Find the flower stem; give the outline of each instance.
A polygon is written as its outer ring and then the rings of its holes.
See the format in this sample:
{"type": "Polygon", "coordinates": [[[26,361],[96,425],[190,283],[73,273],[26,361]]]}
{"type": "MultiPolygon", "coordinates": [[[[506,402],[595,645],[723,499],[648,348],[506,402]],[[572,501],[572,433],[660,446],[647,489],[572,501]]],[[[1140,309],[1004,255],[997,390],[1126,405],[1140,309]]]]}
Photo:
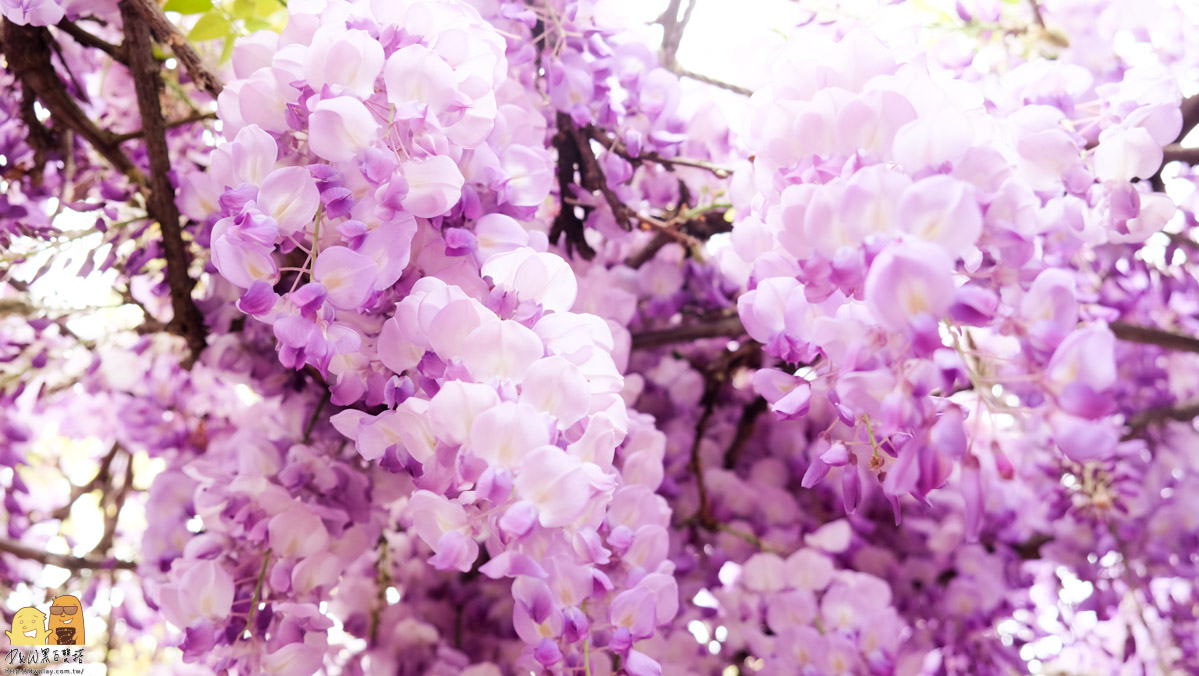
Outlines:
{"type": "Polygon", "coordinates": [[[251,624],[258,605],[272,549],[268,548],[264,555],[264,557],[254,592],[251,598],[250,606],[248,611],[245,630],[248,634],[252,634],[251,624]]]}

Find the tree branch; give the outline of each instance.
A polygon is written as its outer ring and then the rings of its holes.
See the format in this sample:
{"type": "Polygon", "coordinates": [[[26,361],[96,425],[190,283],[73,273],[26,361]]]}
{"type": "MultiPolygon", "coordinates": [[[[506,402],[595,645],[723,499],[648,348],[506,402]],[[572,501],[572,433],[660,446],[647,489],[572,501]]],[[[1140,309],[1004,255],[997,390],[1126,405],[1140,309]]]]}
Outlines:
{"type": "Polygon", "coordinates": [[[590,145],[590,138],[575,125],[568,114],[558,113],[557,120],[560,133],[565,133],[577,150],[577,154],[580,183],[588,191],[601,193],[622,228],[629,230],[631,221],[640,219],[633,209],[624,204],[607,183],[606,178],[590,145]]]}
{"type": "Polygon", "coordinates": [[[144,186],[146,178],[120,148],[114,134],[97,126],[66,91],[50,61],[51,50],[49,45],[52,39],[47,28],[17,25],[5,19],[3,25],[3,49],[10,69],[21,81],[26,91],[31,91],[46,108],[57,123],[62,125],[86,139],[106,161],[136,184],[144,186]]]}
{"type": "Polygon", "coordinates": [[[735,338],[746,333],[739,317],[734,314],[717,320],[633,333],[632,338],[632,350],[650,349],[673,344],[689,342],[700,339],[724,337],[735,338]]]}
{"type": "Polygon", "coordinates": [[[733,438],[724,456],[724,468],[730,470],[734,470],[739,462],[741,454],[754,432],[757,420],[768,408],[768,403],[760,394],[744,406],[733,438]]]}
{"type": "Polygon", "coordinates": [[[1170,162],[1177,161],[1192,165],[1199,164],[1199,148],[1187,148],[1177,144],[1172,144],[1163,148],[1163,165],[1170,162]]]}
{"type": "Polygon", "coordinates": [[[573,136],[569,134],[565,127],[569,122],[569,116],[559,112],[558,117],[558,130],[553,139],[553,145],[557,153],[556,169],[559,192],[560,209],[554,220],[549,236],[550,241],[557,244],[564,234],[566,238],[566,247],[568,255],[576,251],[586,260],[594,258],[596,252],[586,240],[584,223],[592,207],[583,205],[577,206],[567,203],[571,196],[577,167],[581,164],[580,153],[573,136]],[[585,213],[581,219],[577,214],[576,209],[580,209],[585,213]]]}
{"type": "MultiPolygon", "coordinates": [[[[186,117],[163,123],[164,130],[171,129],[186,125],[204,121],[217,119],[217,114],[214,112],[206,113],[195,113],[186,117]]],[[[121,134],[115,136],[115,140],[119,143],[143,137],[145,132],[142,128],[134,131],[121,134]]]]}
{"type": "Polygon", "coordinates": [[[1162,169],[1170,162],[1177,161],[1192,165],[1199,165],[1199,149],[1181,147],[1181,142],[1199,122],[1199,94],[1185,99],[1181,102],[1180,109],[1182,116],[1182,124],[1178,136],[1173,143],[1163,148],[1163,162],[1155,174],[1148,179],[1155,191],[1164,192],[1164,184],[1161,178],[1162,169]]]}
{"type": "MultiPolygon", "coordinates": [[[[701,454],[702,441],[714,411],[721,391],[732,376],[734,369],[748,361],[752,367],[756,367],[761,354],[759,344],[750,341],[731,351],[724,350],[713,360],[705,365],[692,362],[692,367],[704,374],[704,390],[701,400],[702,411],[696,425],[695,435],[690,450],[688,468],[696,480],[699,504],[696,512],[684,522],[696,523],[709,530],[728,530],[727,525],[718,521],[712,513],[710,498],[707,491],[701,454]]],[[[758,539],[750,534],[753,539],[758,539]]]]}
{"type": "Polygon", "coordinates": [[[1040,28],[1044,29],[1046,26],[1038,0],[1029,0],[1029,4],[1031,8],[1035,22],[1040,28]]]}
{"type": "Polygon", "coordinates": [[[1142,411],[1132,416],[1127,423],[1129,430],[1124,436],[1122,440],[1128,440],[1136,437],[1142,432],[1153,425],[1170,421],[1189,422],[1199,416],[1199,400],[1178,405],[1153,408],[1142,411]]]}
{"type": "Polygon", "coordinates": [[[589,136],[597,141],[607,149],[617,154],[634,165],[639,165],[645,162],[652,162],[661,165],[668,170],[674,170],[676,166],[686,166],[702,169],[711,173],[718,178],[723,179],[732,175],[732,170],[708,161],[689,158],[668,158],[653,152],[643,152],[639,155],[632,155],[622,141],[614,135],[589,124],[586,130],[589,136]]]}
{"type": "Polygon", "coordinates": [[[85,484],[72,487],[69,499],[63,506],[57,509],[51,514],[51,518],[58,520],[65,520],[69,515],[72,507],[77,500],[85,494],[97,489],[103,490],[107,485],[110,475],[111,464],[122,447],[119,443],[114,443],[110,449],[102,459],[96,474],[85,484]]]}
{"type": "Polygon", "coordinates": [[[751,96],[754,91],[747,88],[710,77],[681,67],[676,64],[671,70],[677,75],[691,79],[745,96],[751,96]]]}
{"type": "Polygon", "coordinates": [[[705,386],[702,398],[702,413],[696,425],[695,433],[689,455],[688,468],[696,482],[699,502],[696,514],[692,517],[702,526],[710,530],[715,530],[718,524],[711,512],[710,500],[707,491],[700,451],[704,435],[715,407],[716,397],[724,381],[710,374],[705,380],[705,386]]]}
{"type": "Polygon", "coordinates": [[[1167,349],[1199,353],[1199,338],[1155,328],[1128,324],[1121,322],[1110,322],[1109,327],[1118,339],[1129,342],[1159,346],[1167,349]]]}
{"type": "Polygon", "coordinates": [[[123,0],[122,4],[128,5],[131,13],[127,16],[123,10],[127,37],[130,21],[139,24],[138,31],[148,28],[157,40],[169,46],[175,56],[196,85],[208,92],[215,98],[222,92],[223,84],[219,78],[205,66],[202,59],[186,38],[168,18],[155,0],[123,0]],[[133,12],[140,16],[142,21],[133,16],[133,12]]]}
{"type": "Polygon", "coordinates": [[[553,145],[558,151],[558,178],[561,207],[550,234],[550,240],[556,244],[564,232],[568,239],[567,247],[575,246],[586,259],[595,253],[586,243],[583,234],[583,222],[574,212],[574,208],[582,208],[588,213],[593,205],[573,203],[568,200],[576,169],[579,177],[579,185],[593,195],[598,192],[612,211],[618,225],[626,230],[631,230],[634,223],[666,234],[688,247],[700,244],[698,240],[669,223],[639,213],[624,203],[610,186],[591,145],[591,135],[574,124],[569,115],[559,112],[556,119],[558,130],[553,139],[553,145]]]}
{"type": "Polygon", "coordinates": [[[137,566],[136,562],[117,559],[93,559],[52,553],[24,545],[4,538],[0,538],[0,553],[5,553],[46,565],[54,566],[72,571],[76,571],[88,569],[113,569],[134,570],[137,566]]]}
{"type": "Polygon", "coordinates": [[[1175,142],[1180,143],[1185,136],[1199,124],[1199,93],[1183,100],[1180,107],[1182,115],[1183,121],[1180,133],[1175,142]]]}
{"type": "Polygon", "coordinates": [[[119,517],[132,486],[134,473],[132,456],[126,453],[123,481],[120,487],[107,505],[102,506],[105,518],[104,530],[101,538],[92,550],[92,553],[99,552],[107,553],[112,547],[119,521],[119,517]]]}
{"type": "Polygon", "coordinates": [[[148,205],[150,211],[161,227],[166,265],[166,273],[174,314],[170,324],[187,340],[192,360],[198,358],[206,343],[206,332],[202,315],[192,299],[193,281],[188,274],[189,256],[182,235],[179,211],[174,199],[174,190],[169,177],[171,165],[160,101],[161,79],[158,66],[153,57],[149,23],[139,20],[135,5],[146,0],[122,0],[119,4],[123,19],[130,70],[134,80],[147,154],[150,166],[148,205]]]}
{"type": "Polygon", "coordinates": [[[1037,560],[1041,558],[1041,548],[1045,545],[1053,541],[1054,538],[1050,535],[1043,533],[1034,533],[1028,537],[1025,541],[1018,543],[1011,543],[1009,546],[1014,552],[1018,554],[1021,560],[1037,560]]]}
{"type": "Polygon", "coordinates": [[[660,58],[664,67],[671,69],[676,65],[676,55],[682,39],[684,30],[690,19],[697,0],[690,0],[681,19],[678,15],[682,0],[670,0],[668,6],[655,22],[663,26],[663,37],[660,58]]]}
{"type": "Polygon", "coordinates": [[[78,43],[83,46],[97,49],[105,53],[116,61],[122,63],[127,63],[127,56],[123,45],[115,45],[104,40],[78,26],[78,25],[64,18],[55,27],[68,34],[78,43]]]}

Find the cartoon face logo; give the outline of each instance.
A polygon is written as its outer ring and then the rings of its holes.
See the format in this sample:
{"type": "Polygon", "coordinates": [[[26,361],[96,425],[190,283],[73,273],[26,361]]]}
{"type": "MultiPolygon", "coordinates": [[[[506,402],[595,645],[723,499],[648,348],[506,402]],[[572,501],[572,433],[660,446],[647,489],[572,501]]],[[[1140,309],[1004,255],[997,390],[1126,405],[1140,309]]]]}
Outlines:
{"type": "Polygon", "coordinates": [[[80,602],[75,596],[64,595],[55,598],[50,610],[49,632],[49,645],[85,645],[85,640],[82,607],[80,602]]]}
{"type": "Polygon", "coordinates": [[[13,617],[11,630],[5,632],[9,639],[10,645],[45,645],[48,633],[45,625],[46,615],[35,607],[26,607],[17,611],[13,617]]]}

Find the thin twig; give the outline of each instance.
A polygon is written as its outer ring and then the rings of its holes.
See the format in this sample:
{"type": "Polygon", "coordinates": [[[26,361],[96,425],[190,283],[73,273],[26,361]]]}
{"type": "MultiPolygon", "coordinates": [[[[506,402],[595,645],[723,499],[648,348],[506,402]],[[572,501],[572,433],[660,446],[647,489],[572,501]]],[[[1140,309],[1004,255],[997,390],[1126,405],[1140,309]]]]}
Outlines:
{"type": "MultiPolygon", "coordinates": [[[[171,129],[202,121],[218,119],[216,112],[207,112],[205,113],[195,113],[186,117],[164,123],[164,129],[171,129]]],[[[132,131],[114,136],[114,140],[118,143],[140,138],[145,134],[143,129],[132,131]]]]}
{"type": "Polygon", "coordinates": [[[745,96],[752,96],[753,90],[701,74],[684,68],[676,64],[671,70],[677,75],[691,79],[745,96]]]}
{"type": "Polygon", "coordinates": [[[1038,0],[1028,0],[1036,23],[1040,28],[1044,29],[1046,26],[1038,0]]]}
{"type": "Polygon", "coordinates": [[[677,166],[684,166],[702,169],[711,173],[718,178],[723,179],[732,175],[732,170],[709,161],[697,159],[681,157],[668,158],[653,152],[643,152],[639,155],[632,155],[622,141],[614,135],[592,125],[588,125],[587,130],[588,134],[606,148],[635,165],[645,162],[651,162],[662,165],[665,169],[672,170],[677,166]]]}
{"type": "Polygon", "coordinates": [[[69,499],[63,506],[55,510],[51,515],[51,519],[63,520],[69,515],[72,507],[79,498],[93,490],[106,488],[110,475],[111,464],[122,447],[119,443],[114,443],[110,449],[102,459],[96,474],[85,484],[72,487],[69,499]]]}
{"type": "Polygon", "coordinates": [[[302,439],[305,444],[309,443],[312,434],[319,419],[320,415],[326,404],[330,401],[332,392],[328,389],[324,388],[324,394],[316,406],[304,430],[302,439]]]}
{"type": "Polygon", "coordinates": [[[104,507],[105,527],[101,538],[91,553],[103,552],[107,553],[113,544],[121,510],[122,510],[129,493],[132,488],[134,471],[132,457],[127,455],[124,474],[122,483],[109,504],[104,507]]]}

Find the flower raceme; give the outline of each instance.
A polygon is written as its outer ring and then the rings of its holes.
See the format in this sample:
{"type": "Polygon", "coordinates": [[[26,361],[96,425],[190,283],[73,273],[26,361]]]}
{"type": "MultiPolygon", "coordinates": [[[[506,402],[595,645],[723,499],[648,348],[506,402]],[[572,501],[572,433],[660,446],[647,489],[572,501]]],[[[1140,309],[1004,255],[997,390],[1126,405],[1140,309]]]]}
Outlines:
{"type": "MultiPolygon", "coordinates": [[[[387,408],[379,413],[347,407],[331,420],[364,459],[411,478],[412,493],[402,503],[402,521],[434,552],[428,563],[436,569],[511,580],[512,617],[528,663],[560,668],[592,660],[606,647],[643,673],[657,672],[657,662],[634,647],[675,615],[679,595],[663,545],[668,511],[614,520],[612,510],[655,489],[663,474],[655,434],[627,411],[620,353],[628,339],[624,328],[574,311],[579,285],[571,264],[550,250],[544,234],[527,224],[548,197],[554,176],[533,96],[506,83],[510,46],[473,8],[456,2],[371,3],[292,8],[288,26],[277,38],[261,34],[238,44],[232,56],[239,78],[226,86],[218,103],[228,142],[217,151],[211,175],[221,209],[212,233],[213,264],[224,279],[243,289],[239,308],[273,327],[285,367],[312,366],[331,381],[333,404],[387,408]],[[636,632],[593,634],[587,627],[605,621],[608,603],[636,632]],[[634,596],[654,603],[621,607],[634,596]]],[[[291,589],[321,590],[334,561],[313,563],[322,532],[305,506],[284,509],[270,521],[270,580],[291,589]]],[[[648,107],[655,119],[670,115],[670,75],[648,107]]]]}
{"type": "MultiPolygon", "coordinates": [[[[805,485],[813,485],[839,467],[847,509],[860,504],[860,469],[874,473],[899,518],[901,495],[920,499],[949,480],[957,482],[971,514],[969,535],[978,536],[980,449],[962,453],[961,442],[980,417],[1002,413],[1003,395],[963,408],[955,384],[959,372],[977,389],[1006,388],[1046,405],[1028,425],[1048,427],[1061,454],[1075,461],[1109,459],[1117,452],[1120,421],[1109,404],[1116,371],[1115,340],[1102,323],[1085,324],[1076,298],[1091,280],[1068,267],[1059,251],[1062,242],[1125,243],[1159,229],[1174,209],[1145,213],[1140,199],[1158,200],[1130,181],[1151,176],[1161,164],[1161,147],[1178,135],[1177,88],[1166,84],[1149,88],[1153,95],[1127,103],[1090,140],[1072,129],[1069,108],[1041,105],[984,105],[984,92],[962,81],[933,81],[926,63],[897,61],[871,33],[859,28],[828,42],[807,38],[787,43],[774,68],[787,75],[754,95],[747,139],[755,155],[753,208],[740,213],[726,269],[749,271],[737,309],[748,333],[790,369],[761,371],[753,383],[782,418],[836,411],[812,448],[805,485]],[[987,348],[1001,337],[1020,342],[1004,349],[1005,365],[997,373],[982,372],[987,348]],[[1106,231],[1084,225],[1105,218],[1125,225],[1106,231]],[[1002,286],[1017,277],[1028,280],[1019,290],[1002,286]],[[1143,215],[1154,223],[1145,230],[1131,223],[1143,215]],[[780,125],[793,125],[794,136],[782,134],[780,125]],[[818,58],[821,53],[843,53],[840,59],[818,58]]],[[[1106,88],[1142,91],[1158,74],[1131,70],[1106,88]]],[[[1006,460],[998,456],[982,467],[1002,467],[1006,460]]]]}

